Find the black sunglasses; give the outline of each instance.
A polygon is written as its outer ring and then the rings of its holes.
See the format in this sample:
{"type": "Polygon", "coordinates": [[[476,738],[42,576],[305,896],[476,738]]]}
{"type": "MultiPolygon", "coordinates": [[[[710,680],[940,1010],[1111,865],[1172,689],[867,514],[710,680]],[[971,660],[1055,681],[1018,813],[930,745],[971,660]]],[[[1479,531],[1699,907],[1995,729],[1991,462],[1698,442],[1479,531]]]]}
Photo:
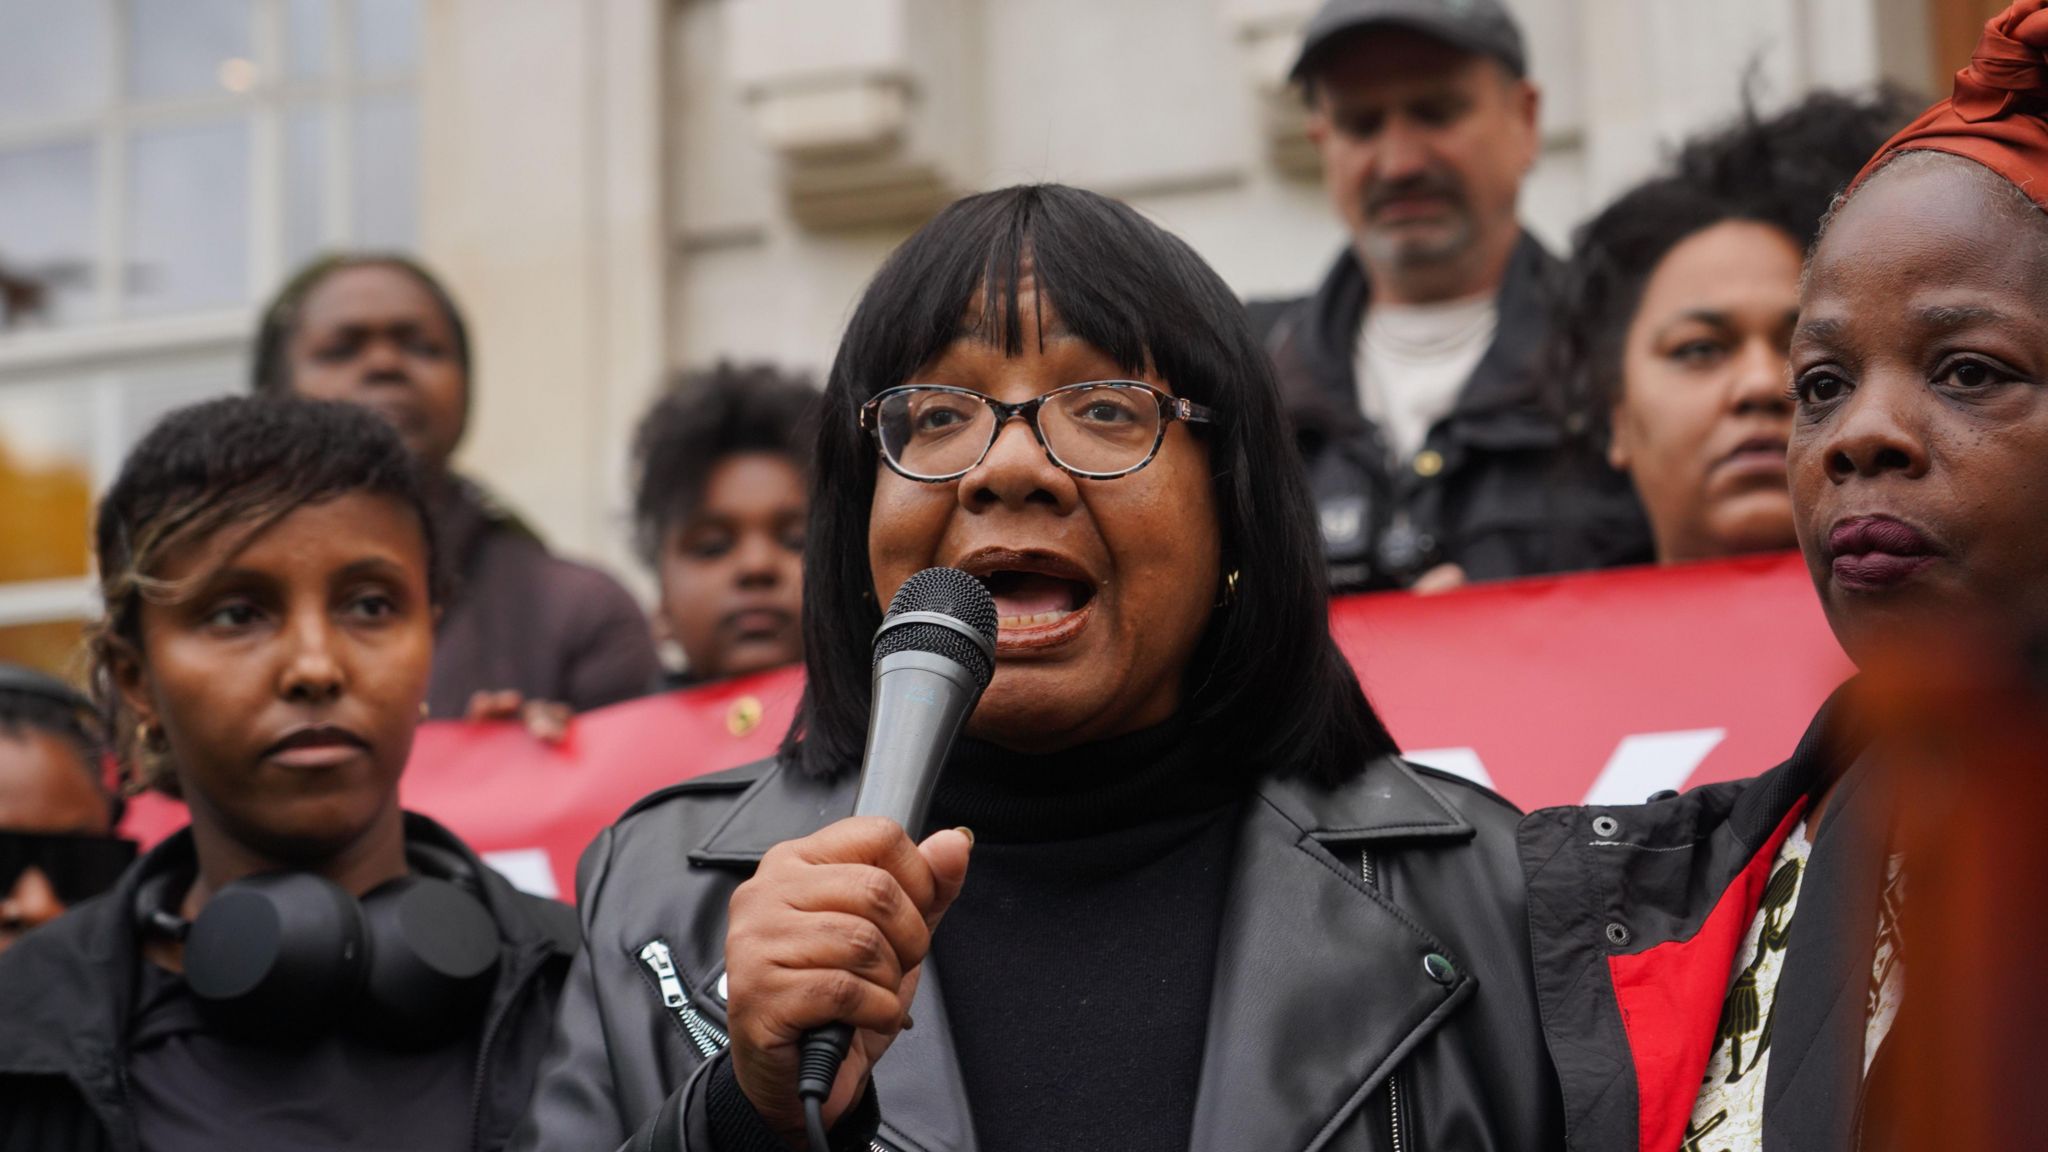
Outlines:
{"type": "Polygon", "coordinates": [[[110,835],[42,833],[0,829],[0,893],[10,892],[26,869],[34,867],[47,878],[59,899],[69,906],[110,890],[138,855],[135,841],[110,835]]]}

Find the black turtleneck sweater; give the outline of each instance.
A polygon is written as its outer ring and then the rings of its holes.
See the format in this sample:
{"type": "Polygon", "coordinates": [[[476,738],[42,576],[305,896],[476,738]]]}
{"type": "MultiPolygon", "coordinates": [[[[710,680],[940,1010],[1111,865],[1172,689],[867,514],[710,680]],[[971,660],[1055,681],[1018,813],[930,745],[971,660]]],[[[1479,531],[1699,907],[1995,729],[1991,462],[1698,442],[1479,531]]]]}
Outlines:
{"type": "Polygon", "coordinates": [[[929,827],[967,826],[977,836],[966,886],[934,935],[934,957],[982,1152],[1050,1148],[1180,1152],[1188,1146],[1201,1065],[1218,935],[1240,803],[1248,788],[1240,766],[1213,764],[1178,723],[1043,757],[1022,755],[962,740],[937,788],[929,827]]]}

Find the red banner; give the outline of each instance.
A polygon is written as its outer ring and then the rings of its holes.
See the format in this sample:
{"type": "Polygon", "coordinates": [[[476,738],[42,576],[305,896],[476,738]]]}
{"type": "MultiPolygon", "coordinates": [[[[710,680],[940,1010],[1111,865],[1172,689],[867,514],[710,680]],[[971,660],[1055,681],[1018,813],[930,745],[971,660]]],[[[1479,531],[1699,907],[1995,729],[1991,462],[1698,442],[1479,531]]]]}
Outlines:
{"type": "MultiPolygon", "coordinates": [[[[1487,782],[1525,808],[1580,802],[1636,802],[1659,790],[1755,774],[1785,758],[1826,694],[1852,670],[1826,626],[1802,561],[1794,554],[1675,568],[1623,570],[1491,584],[1426,598],[1402,593],[1343,598],[1333,606],[1332,629],[1396,737],[1413,758],[1487,782]]],[[[562,745],[542,746],[516,725],[423,724],[400,791],[405,806],[441,820],[528,890],[568,896],[581,849],[638,798],[671,783],[772,753],[793,713],[802,682],[794,669],[638,700],[576,717],[562,745]]],[[[185,822],[182,806],[154,796],[137,799],[126,824],[129,832],[151,843],[185,822]]]]}

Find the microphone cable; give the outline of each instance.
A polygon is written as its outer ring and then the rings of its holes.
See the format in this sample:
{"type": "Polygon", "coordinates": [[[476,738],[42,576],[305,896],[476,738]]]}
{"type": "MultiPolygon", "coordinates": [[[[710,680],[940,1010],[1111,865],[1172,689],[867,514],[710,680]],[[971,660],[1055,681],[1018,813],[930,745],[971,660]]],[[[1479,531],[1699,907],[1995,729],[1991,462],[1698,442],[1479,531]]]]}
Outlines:
{"type": "Polygon", "coordinates": [[[831,1152],[829,1138],[822,1117],[822,1100],[815,1096],[806,1095],[802,1098],[810,1152],[831,1152]]]}
{"type": "Polygon", "coordinates": [[[831,1152],[828,1132],[823,1121],[822,1110],[852,1040],[852,1029],[844,1024],[834,1024],[805,1033],[800,1042],[798,1092],[804,1112],[810,1152],[831,1152]]]}

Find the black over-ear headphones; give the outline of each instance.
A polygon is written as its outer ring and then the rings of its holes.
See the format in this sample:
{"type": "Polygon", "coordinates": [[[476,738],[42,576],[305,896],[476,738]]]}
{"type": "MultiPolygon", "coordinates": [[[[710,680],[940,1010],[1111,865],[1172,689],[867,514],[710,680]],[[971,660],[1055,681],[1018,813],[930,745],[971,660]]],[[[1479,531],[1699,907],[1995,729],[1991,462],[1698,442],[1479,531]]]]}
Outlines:
{"type": "Polygon", "coordinates": [[[283,1045],[300,1044],[343,1029],[390,1048],[422,1049],[452,1038],[482,1017],[501,950],[495,922],[477,895],[476,877],[463,857],[435,846],[413,843],[406,850],[415,871],[377,887],[359,901],[339,885],[310,872],[276,872],[252,876],[224,886],[189,923],[169,908],[178,874],[163,873],[142,884],[135,909],[143,931],[184,940],[184,976],[210,1026],[251,1041],[283,1045]]]}

